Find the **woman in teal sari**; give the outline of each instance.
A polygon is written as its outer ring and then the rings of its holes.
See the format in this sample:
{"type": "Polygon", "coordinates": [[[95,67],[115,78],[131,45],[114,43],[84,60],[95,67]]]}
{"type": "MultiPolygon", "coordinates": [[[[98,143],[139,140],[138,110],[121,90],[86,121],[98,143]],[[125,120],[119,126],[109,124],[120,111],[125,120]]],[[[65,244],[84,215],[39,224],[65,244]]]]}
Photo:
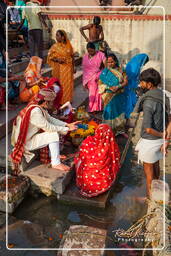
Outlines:
{"type": "Polygon", "coordinates": [[[101,74],[99,79],[99,93],[101,94],[104,106],[103,115],[103,121],[112,127],[112,128],[116,134],[119,133],[124,132],[125,128],[126,119],[125,118],[125,105],[126,101],[125,96],[123,92],[124,88],[127,84],[127,77],[125,72],[119,67],[119,63],[117,58],[114,54],[110,54],[107,59],[107,68],[104,69],[101,74]]]}

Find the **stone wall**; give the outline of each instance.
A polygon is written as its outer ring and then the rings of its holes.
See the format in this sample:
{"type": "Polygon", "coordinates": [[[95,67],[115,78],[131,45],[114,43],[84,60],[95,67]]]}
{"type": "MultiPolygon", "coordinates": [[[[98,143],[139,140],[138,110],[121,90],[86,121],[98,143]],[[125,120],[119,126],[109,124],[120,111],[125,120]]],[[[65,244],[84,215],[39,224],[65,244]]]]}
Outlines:
{"type": "MultiPolygon", "coordinates": [[[[166,67],[167,89],[169,89],[171,78],[171,72],[169,67],[169,63],[171,58],[171,51],[168,49],[171,49],[171,34],[167,32],[171,29],[171,19],[169,15],[166,24],[166,38],[164,32],[164,23],[162,19],[162,15],[158,16],[144,15],[101,15],[102,21],[101,23],[104,29],[104,33],[105,39],[108,43],[110,47],[117,55],[122,62],[123,58],[126,62],[130,60],[131,57],[138,53],[144,52],[148,54],[150,59],[155,62],[160,66],[160,70],[163,74],[164,66],[163,67],[164,54],[164,41],[166,44],[166,67]]],[[[92,22],[93,15],[81,15],[77,14],[71,15],[60,15],[54,14],[49,16],[53,25],[52,34],[52,38],[55,39],[56,30],[60,29],[64,29],[66,31],[75,51],[82,55],[86,52],[86,43],[85,39],[81,35],[79,29],[80,27],[92,22]]],[[[161,14],[163,10],[160,8],[161,14]]]]}

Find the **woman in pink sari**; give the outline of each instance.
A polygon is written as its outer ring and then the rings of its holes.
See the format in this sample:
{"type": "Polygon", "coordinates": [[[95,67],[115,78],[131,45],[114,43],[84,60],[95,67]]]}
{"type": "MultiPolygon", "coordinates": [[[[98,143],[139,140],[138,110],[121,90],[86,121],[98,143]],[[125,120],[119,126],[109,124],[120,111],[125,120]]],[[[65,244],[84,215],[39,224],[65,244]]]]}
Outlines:
{"type": "Polygon", "coordinates": [[[101,111],[102,109],[102,102],[101,97],[98,91],[98,82],[101,71],[104,66],[105,58],[106,60],[104,53],[95,50],[95,46],[93,43],[89,42],[87,45],[87,49],[88,53],[84,55],[82,64],[83,70],[83,86],[88,89],[89,93],[89,112],[101,111]]]}

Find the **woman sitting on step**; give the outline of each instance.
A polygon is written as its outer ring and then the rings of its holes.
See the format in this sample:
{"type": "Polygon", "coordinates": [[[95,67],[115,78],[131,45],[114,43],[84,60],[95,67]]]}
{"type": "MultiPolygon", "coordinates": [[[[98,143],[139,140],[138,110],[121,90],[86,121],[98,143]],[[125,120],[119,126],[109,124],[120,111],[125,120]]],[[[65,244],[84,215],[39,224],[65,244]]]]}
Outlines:
{"type": "Polygon", "coordinates": [[[81,195],[88,197],[93,197],[105,192],[110,189],[115,180],[120,167],[120,155],[119,148],[115,140],[115,137],[110,126],[106,124],[100,124],[96,130],[94,136],[88,136],[82,143],[78,155],[75,159],[76,173],[76,183],[80,190],[81,195]]]}
{"type": "Polygon", "coordinates": [[[31,57],[30,61],[24,73],[25,81],[26,82],[23,87],[22,89],[21,87],[20,98],[21,102],[28,102],[32,101],[35,96],[43,85],[43,78],[41,77],[41,73],[42,59],[36,56],[32,56],[34,57],[31,57]]]}

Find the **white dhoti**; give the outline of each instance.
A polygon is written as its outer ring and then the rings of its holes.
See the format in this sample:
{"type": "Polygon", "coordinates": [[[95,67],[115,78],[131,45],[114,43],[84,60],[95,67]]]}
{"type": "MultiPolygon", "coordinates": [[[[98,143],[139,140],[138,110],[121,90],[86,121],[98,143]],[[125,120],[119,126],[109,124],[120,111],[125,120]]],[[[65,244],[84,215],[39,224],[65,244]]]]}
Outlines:
{"type": "Polygon", "coordinates": [[[163,155],[161,151],[161,146],[163,145],[164,141],[163,139],[150,140],[141,138],[138,142],[136,146],[135,151],[138,151],[138,161],[144,162],[147,163],[154,163],[163,158],[163,155]]]}

